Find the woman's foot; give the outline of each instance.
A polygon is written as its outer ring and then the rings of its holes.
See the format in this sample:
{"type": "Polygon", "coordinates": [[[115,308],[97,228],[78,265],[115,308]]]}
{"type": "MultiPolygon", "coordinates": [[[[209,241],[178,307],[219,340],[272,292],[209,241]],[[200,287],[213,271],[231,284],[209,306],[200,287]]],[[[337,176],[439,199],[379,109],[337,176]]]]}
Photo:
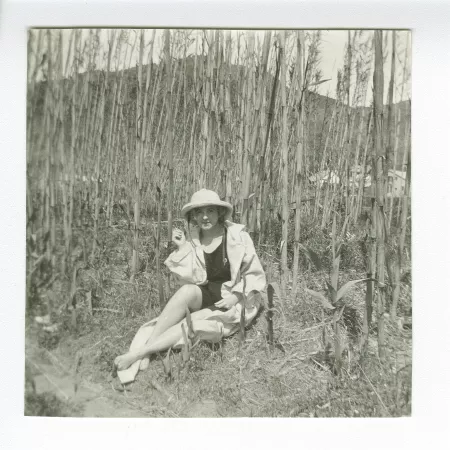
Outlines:
{"type": "Polygon", "coordinates": [[[125,370],[129,368],[133,363],[139,359],[136,355],[130,352],[127,353],[119,356],[115,358],[114,364],[118,371],[125,370]]]}

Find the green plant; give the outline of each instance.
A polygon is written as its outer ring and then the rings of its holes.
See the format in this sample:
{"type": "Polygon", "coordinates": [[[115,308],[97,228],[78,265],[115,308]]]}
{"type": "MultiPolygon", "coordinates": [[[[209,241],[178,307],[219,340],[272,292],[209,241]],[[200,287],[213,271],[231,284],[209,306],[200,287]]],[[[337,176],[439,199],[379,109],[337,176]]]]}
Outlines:
{"type": "Polygon", "coordinates": [[[62,335],[60,331],[52,332],[41,329],[38,333],[37,338],[38,336],[38,343],[39,347],[46,348],[44,349],[51,350],[56,349],[61,339],[62,335]]]}
{"type": "MultiPolygon", "coordinates": [[[[325,279],[326,289],[326,295],[311,289],[305,289],[309,294],[319,302],[324,310],[333,310],[333,316],[332,321],[334,336],[334,368],[336,373],[340,374],[342,363],[342,355],[343,349],[341,341],[344,311],[348,306],[346,300],[346,296],[352,287],[361,282],[368,279],[362,279],[352,280],[339,287],[339,269],[343,240],[348,222],[349,216],[345,220],[339,237],[336,228],[336,217],[334,215],[332,229],[332,241],[331,245],[332,255],[332,263],[329,276],[329,279],[325,279]]],[[[319,256],[312,250],[304,247],[303,249],[311,262],[316,266],[317,270],[321,271],[322,269],[319,256]]],[[[326,329],[324,324],[324,341],[327,341],[326,329]]]]}
{"type": "Polygon", "coordinates": [[[58,398],[55,394],[47,392],[39,394],[34,392],[30,392],[25,395],[25,416],[36,416],[59,417],[67,417],[79,415],[79,407],[69,402],[66,402],[58,398]]]}

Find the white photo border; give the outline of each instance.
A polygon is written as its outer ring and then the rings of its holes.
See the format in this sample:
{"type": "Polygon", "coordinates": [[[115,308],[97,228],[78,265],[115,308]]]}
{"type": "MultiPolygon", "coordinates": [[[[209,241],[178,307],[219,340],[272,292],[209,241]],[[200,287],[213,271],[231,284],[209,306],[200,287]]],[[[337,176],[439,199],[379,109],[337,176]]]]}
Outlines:
{"type": "Polygon", "coordinates": [[[0,19],[0,80],[1,204],[4,209],[0,245],[3,260],[1,278],[3,298],[0,325],[1,358],[3,366],[0,388],[1,407],[0,430],[0,447],[7,449],[77,449],[83,444],[88,447],[121,448],[167,446],[171,448],[244,448],[297,448],[301,447],[386,449],[391,448],[450,448],[449,415],[449,297],[446,282],[450,274],[448,233],[450,214],[448,177],[450,141],[449,90],[449,38],[450,8],[448,2],[360,1],[202,1],[198,0],[129,2],[80,0],[53,2],[30,0],[22,2],[9,0],[2,3],[0,19]],[[412,29],[412,177],[413,223],[413,308],[414,325],[412,418],[390,419],[56,419],[23,417],[25,265],[25,185],[26,29],[33,26],[136,27],[275,28],[383,28],[412,29]]]}

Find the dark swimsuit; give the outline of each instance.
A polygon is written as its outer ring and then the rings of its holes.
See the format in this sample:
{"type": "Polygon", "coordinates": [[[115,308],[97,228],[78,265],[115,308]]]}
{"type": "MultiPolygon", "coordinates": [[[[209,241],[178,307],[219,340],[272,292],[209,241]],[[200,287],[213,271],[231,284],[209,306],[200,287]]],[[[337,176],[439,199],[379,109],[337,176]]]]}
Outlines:
{"type": "Polygon", "coordinates": [[[226,232],[225,232],[222,243],[211,253],[204,252],[207,275],[207,284],[202,286],[198,286],[202,292],[202,308],[211,307],[222,298],[221,293],[221,288],[223,283],[231,280],[230,264],[228,260],[226,246],[226,232]]]}

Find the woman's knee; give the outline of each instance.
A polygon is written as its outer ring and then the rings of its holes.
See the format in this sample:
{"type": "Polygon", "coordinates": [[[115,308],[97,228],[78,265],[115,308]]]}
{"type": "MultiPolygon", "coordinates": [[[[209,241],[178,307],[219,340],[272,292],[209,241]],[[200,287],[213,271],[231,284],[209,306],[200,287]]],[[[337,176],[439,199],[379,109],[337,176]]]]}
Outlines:
{"type": "Polygon", "coordinates": [[[177,292],[186,296],[196,296],[201,294],[201,290],[197,285],[191,284],[186,284],[182,286],[181,286],[177,292]]]}
{"type": "Polygon", "coordinates": [[[201,290],[198,286],[191,284],[186,284],[181,287],[177,292],[177,300],[183,303],[186,303],[188,307],[201,307],[201,300],[202,296],[201,294],[201,290]]]}

